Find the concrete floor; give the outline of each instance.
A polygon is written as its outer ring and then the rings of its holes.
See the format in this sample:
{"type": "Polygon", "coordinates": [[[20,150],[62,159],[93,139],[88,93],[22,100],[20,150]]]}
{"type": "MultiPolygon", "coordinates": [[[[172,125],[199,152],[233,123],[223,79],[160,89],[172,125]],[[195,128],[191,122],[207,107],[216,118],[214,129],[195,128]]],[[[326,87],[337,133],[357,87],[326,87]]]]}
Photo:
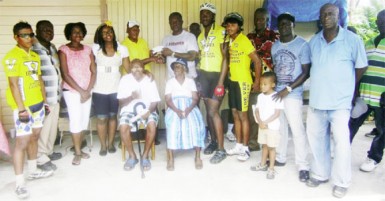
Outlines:
{"type": "MultiPolygon", "coordinates": [[[[220,164],[214,165],[209,163],[210,156],[202,154],[204,166],[202,170],[194,170],[194,151],[190,150],[177,152],[175,160],[175,172],[166,171],[165,133],[160,135],[161,144],[156,147],[156,157],[152,164],[152,169],[144,174],[146,178],[142,179],[139,166],[129,172],[123,170],[123,163],[120,149],[115,153],[103,157],[99,156],[99,145],[96,134],[93,138],[93,146],[90,153],[91,159],[83,160],[80,166],[73,166],[71,163],[73,156],[68,150],[72,142],[69,135],[65,135],[62,148],[58,146],[54,149],[64,154],[63,158],[54,162],[59,168],[52,177],[34,181],[27,181],[27,186],[30,192],[29,200],[44,201],[71,201],[90,200],[95,201],[129,200],[133,201],[144,200],[193,201],[197,200],[224,201],[259,200],[291,200],[295,201],[308,200],[338,200],[332,196],[332,183],[322,184],[317,188],[310,188],[298,181],[298,174],[294,164],[292,140],[290,142],[287,166],[276,168],[277,174],[275,180],[266,180],[266,172],[253,172],[248,169],[260,160],[261,151],[252,152],[250,160],[246,162],[238,162],[235,156],[229,157],[220,164]]],[[[352,146],[352,168],[353,172],[352,183],[347,195],[342,200],[385,201],[385,167],[382,163],[372,173],[365,173],[357,170],[366,157],[366,152],[369,148],[372,139],[363,135],[372,129],[373,124],[365,124],[357,135],[352,146]]],[[[7,201],[18,200],[14,193],[15,178],[11,162],[2,160],[0,164],[0,201],[7,201]]],[[[234,145],[225,139],[225,147],[229,148],[234,145]]],[[[83,150],[89,152],[88,147],[83,150]]]]}

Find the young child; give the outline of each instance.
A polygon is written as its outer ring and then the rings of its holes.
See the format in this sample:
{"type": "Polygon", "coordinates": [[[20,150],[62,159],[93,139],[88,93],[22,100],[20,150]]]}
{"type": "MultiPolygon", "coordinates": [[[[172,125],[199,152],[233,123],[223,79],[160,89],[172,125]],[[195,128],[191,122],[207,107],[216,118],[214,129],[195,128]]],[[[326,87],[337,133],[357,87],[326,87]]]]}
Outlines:
{"type": "Polygon", "coordinates": [[[255,106],[254,116],[256,121],[259,125],[258,143],[262,144],[262,158],[260,163],[256,166],[252,166],[251,169],[253,171],[267,171],[267,179],[274,179],[275,175],[274,167],[276,154],[275,148],[279,145],[280,137],[279,131],[280,123],[279,119],[280,113],[283,108],[283,103],[279,100],[273,100],[273,95],[277,93],[273,90],[275,89],[277,79],[275,73],[271,72],[265,72],[261,77],[260,85],[261,93],[258,97],[257,103],[255,106]],[[269,157],[269,168],[266,163],[268,155],[269,157]]]}

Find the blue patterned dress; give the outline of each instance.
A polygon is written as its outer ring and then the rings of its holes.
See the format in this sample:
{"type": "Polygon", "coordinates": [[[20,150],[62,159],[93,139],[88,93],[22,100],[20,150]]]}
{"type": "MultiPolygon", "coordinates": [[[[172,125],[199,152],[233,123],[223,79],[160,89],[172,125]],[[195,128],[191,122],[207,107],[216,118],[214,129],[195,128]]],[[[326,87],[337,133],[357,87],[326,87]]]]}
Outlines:
{"type": "MultiPolygon", "coordinates": [[[[204,147],[205,127],[202,115],[198,107],[195,106],[193,110],[189,114],[186,118],[180,119],[178,115],[170,108],[167,109],[165,117],[165,121],[167,133],[167,148],[172,150],[181,149],[190,149],[196,147],[204,147]]],[[[182,85],[177,82],[175,78],[171,78],[166,85],[166,95],[171,93],[172,100],[175,106],[179,109],[183,111],[192,104],[192,92],[196,90],[196,86],[194,81],[187,77],[182,85]]]]}

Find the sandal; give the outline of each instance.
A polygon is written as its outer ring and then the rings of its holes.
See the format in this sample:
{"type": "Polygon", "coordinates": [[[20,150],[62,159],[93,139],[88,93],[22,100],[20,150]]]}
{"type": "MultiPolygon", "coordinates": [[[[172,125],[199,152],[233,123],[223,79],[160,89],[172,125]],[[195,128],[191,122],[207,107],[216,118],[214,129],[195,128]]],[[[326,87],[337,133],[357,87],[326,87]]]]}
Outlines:
{"type": "Polygon", "coordinates": [[[81,159],[82,159],[82,155],[75,155],[72,161],[72,165],[80,165],[81,159]]]}
{"type": "Polygon", "coordinates": [[[129,171],[133,169],[134,169],[135,165],[139,162],[138,159],[136,159],[128,158],[125,163],[124,166],[124,170],[129,171]]]}
{"type": "Polygon", "coordinates": [[[143,158],[142,163],[142,164],[144,171],[149,171],[151,168],[151,163],[148,158],[143,158]]]}
{"type": "Polygon", "coordinates": [[[218,150],[210,160],[210,163],[215,164],[217,164],[224,160],[226,157],[226,152],[223,150],[218,150]]]}
{"type": "Polygon", "coordinates": [[[84,159],[89,159],[90,157],[90,155],[84,152],[81,152],[81,158],[84,159]]]}
{"type": "Polygon", "coordinates": [[[203,168],[203,164],[201,159],[195,159],[195,169],[199,170],[203,168]]]}
{"type": "Polygon", "coordinates": [[[166,169],[169,171],[174,171],[174,161],[169,160],[167,161],[167,165],[166,169]]]}

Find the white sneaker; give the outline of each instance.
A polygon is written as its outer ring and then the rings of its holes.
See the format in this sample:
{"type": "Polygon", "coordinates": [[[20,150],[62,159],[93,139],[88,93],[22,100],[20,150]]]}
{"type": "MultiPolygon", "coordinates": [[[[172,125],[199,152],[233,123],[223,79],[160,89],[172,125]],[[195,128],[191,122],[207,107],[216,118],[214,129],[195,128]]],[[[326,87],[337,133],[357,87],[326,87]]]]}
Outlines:
{"type": "Polygon", "coordinates": [[[225,136],[227,137],[225,138],[231,142],[235,142],[236,140],[236,138],[234,134],[230,131],[228,132],[227,132],[225,136]]]}
{"type": "Polygon", "coordinates": [[[29,193],[25,186],[17,186],[15,190],[15,192],[18,198],[21,199],[25,199],[29,197],[29,193]]]}
{"type": "Polygon", "coordinates": [[[49,176],[53,175],[54,171],[52,170],[45,170],[37,169],[35,172],[31,173],[28,175],[28,179],[31,180],[43,178],[49,177],[49,176]]]}
{"type": "Polygon", "coordinates": [[[236,145],[231,149],[226,150],[227,155],[239,155],[244,153],[242,144],[241,146],[239,146],[236,145]]]}
{"type": "Polygon", "coordinates": [[[247,150],[243,150],[243,154],[242,152],[237,158],[238,160],[243,162],[249,159],[250,157],[250,152],[247,150]]]}
{"type": "Polygon", "coordinates": [[[267,173],[266,178],[269,179],[274,179],[275,177],[276,171],[274,169],[270,169],[270,167],[267,171],[267,173]]]}
{"type": "Polygon", "coordinates": [[[368,158],[367,158],[365,162],[360,166],[360,170],[366,172],[370,172],[374,170],[378,165],[378,163],[372,159],[368,158]]]}

